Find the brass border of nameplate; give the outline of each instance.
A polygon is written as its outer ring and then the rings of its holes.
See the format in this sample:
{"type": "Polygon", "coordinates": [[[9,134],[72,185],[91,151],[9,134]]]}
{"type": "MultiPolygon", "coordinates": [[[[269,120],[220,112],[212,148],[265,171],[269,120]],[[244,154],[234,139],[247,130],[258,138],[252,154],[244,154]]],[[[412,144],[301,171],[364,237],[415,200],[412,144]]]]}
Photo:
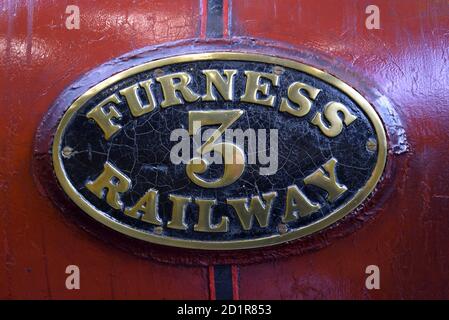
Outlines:
{"type": "Polygon", "coordinates": [[[130,68],[114,75],[96,85],[77,98],[65,112],[59,122],[52,146],[52,155],[54,170],[61,186],[66,193],[82,210],[101,223],[117,231],[132,237],[153,243],[183,248],[213,250],[224,250],[247,249],[269,246],[297,239],[316,232],[338,221],[359,206],[374,189],[382,174],[386,164],[387,146],[386,134],[381,120],[374,109],[367,100],[354,89],[339,79],[325,72],[310,66],[288,59],[253,53],[225,52],[216,52],[180,55],[152,61],[130,68]],[[175,238],[148,233],[143,230],[133,228],[109,217],[104,213],[93,206],[78,192],[68,179],[61,160],[61,139],[64,133],[65,129],[71,118],[84,103],[108,86],[134,74],[172,64],[186,62],[201,61],[205,60],[222,60],[249,61],[273,64],[290,68],[309,74],[339,89],[353,99],[369,118],[375,129],[378,143],[378,158],[371,176],[364,187],[360,189],[350,201],[336,209],[329,215],[306,226],[291,230],[284,234],[277,234],[261,238],[249,240],[221,241],[204,241],[175,238]]]}

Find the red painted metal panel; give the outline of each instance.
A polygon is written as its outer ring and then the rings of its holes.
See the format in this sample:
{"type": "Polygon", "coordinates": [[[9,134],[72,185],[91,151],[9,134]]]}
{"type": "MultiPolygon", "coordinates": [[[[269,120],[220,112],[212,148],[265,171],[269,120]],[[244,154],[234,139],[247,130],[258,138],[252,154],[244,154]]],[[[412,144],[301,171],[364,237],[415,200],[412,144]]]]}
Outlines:
{"type": "MultiPolygon", "coordinates": [[[[376,84],[393,103],[405,129],[410,150],[394,157],[395,173],[391,184],[383,187],[388,196],[372,210],[374,217],[358,230],[317,251],[298,256],[232,267],[234,297],[242,298],[449,298],[449,250],[448,183],[448,116],[449,104],[448,53],[449,7],[447,1],[433,0],[387,1],[317,0],[263,0],[229,1],[224,0],[224,36],[258,38],[283,42],[293,48],[306,48],[335,58],[336,63],[347,66],[347,72],[376,84]],[[381,290],[366,290],[365,285],[365,267],[372,264],[379,265],[381,272],[381,290]],[[381,30],[365,29],[365,7],[374,3],[380,8],[381,30]]],[[[206,1],[73,1],[81,10],[80,30],[65,29],[67,1],[8,1],[1,2],[0,27],[0,118],[3,122],[0,131],[0,244],[0,298],[209,298],[210,281],[212,268],[163,264],[137,257],[97,239],[68,221],[39,190],[33,179],[31,164],[34,136],[43,115],[62,90],[86,72],[106,61],[137,48],[188,38],[205,37],[206,1]],[[65,267],[71,264],[79,265],[82,277],[81,290],[68,291],[65,287],[65,267]]]]}
{"type": "Polygon", "coordinates": [[[243,2],[232,1],[233,13],[232,34],[287,42],[294,47],[299,46],[321,51],[346,64],[352,72],[363,76],[377,84],[394,103],[405,128],[411,151],[396,158],[398,169],[396,182],[385,189],[393,191],[386,202],[378,206],[376,218],[356,232],[319,251],[288,259],[241,267],[240,296],[246,298],[449,298],[449,276],[447,272],[449,261],[448,241],[449,171],[447,167],[449,156],[447,145],[449,128],[448,121],[449,100],[448,53],[449,7],[447,1],[357,1],[325,0],[285,1],[251,0],[243,2]],[[366,290],[365,285],[365,267],[372,264],[378,265],[381,272],[381,290],[366,290]],[[381,30],[367,30],[365,26],[365,9],[371,3],[380,8],[381,30]]]}
{"type": "Polygon", "coordinates": [[[183,1],[179,3],[168,1],[85,1],[73,2],[79,7],[81,19],[79,31],[65,29],[66,7],[70,3],[63,1],[8,1],[2,3],[3,9],[0,16],[0,94],[1,98],[0,115],[2,122],[0,133],[0,183],[2,208],[0,212],[0,298],[208,298],[207,270],[201,268],[182,267],[141,259],[96,239],[65,220],[63,216],[46,197],[42,196],[33,180],[31,164],[34,136],[41,119],[51,104],[65,87],[89,70],[121,54],[143,46],[197,36],[199,28],[199,1],[183,1]],[[65,287],[65,267],[71,264],[79,265],[81,273],[81,290],[68,291],[65,287]]]}

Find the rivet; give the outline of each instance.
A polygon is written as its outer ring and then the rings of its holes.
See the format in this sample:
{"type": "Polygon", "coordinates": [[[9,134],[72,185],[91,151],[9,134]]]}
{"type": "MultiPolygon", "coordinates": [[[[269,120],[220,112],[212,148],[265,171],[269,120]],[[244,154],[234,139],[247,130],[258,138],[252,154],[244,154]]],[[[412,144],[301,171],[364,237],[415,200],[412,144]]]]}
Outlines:
{"type": "Polygon", "coordinates": [[[159,68],[154,71],[154,75],[157,77],[162,76],[165,74],[164,70],[163,70],[159,68]]]}
{"type": "Polygon", "coordinates": [[[68,146],[67,146],[63,148],[61,153],[64,158],[70,158],[73,154],[73,150],[74,152],[73,148],[72,148],[68,146]]]}
{"type": "Polygon", "coordinates": [[[277,228],[279,233],[282,234],[284,234],[288,232],[288,226],[286,224],[280,223],[282,224],[279,224],[277,228]]]}
{"type": "Polygon", "coordinates": [[[163,228],[159,226],[158,226],[153,229],[154,233],[159,235],[162,234],[163,230],[163,228]]]}
{"type": "Polygon", "coordinates": [[[377,141],[375,139],[371,138],[367,140],[366,146],[367,150],[371,151],[373,152],[377,150],[377,141]]]}
{"type": "Polygon", "coordinates": [[[273,73],[277,75],[282,75],[285,71],[285,69],[283,67],[279,66],[274,66],[273,69],[273,73]]]}

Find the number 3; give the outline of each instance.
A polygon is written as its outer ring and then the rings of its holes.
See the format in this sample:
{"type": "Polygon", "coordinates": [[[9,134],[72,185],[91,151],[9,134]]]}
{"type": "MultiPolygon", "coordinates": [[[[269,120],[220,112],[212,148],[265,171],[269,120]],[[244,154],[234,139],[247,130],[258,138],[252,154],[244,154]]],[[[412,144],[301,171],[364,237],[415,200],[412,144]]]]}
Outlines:
{"type": "Polygon", "coordinates": [[[245,156],[242,150],[234,144],[226,142],[214,144],[228,128],[243,114],[243,110],[215,110],[213,111],[189,111],[189,135],[194,135],[202,126],[219,125],[218,129],[211,135],[203,145],[199,147],[197,151],[202,155],[206,154],[212,151],[217,152],[224,158],[224,172],[222,177],[216,180],[210,181],[203,179],[197,175],[205,172],[210,164],[205,159],[197,157],[190,159],[186,166],[186,172],[188,177],[196,184],[205,188],[220,188],[231,184],[237,180],[243,173],[245,166],[245,156]]]}

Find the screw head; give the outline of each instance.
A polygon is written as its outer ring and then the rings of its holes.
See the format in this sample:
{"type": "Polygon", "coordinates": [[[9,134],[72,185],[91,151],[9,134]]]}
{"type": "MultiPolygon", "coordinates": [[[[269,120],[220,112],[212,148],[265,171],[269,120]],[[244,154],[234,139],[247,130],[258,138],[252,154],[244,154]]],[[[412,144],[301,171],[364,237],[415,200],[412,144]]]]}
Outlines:
{"type": "Polygon", "coordinates": [[[163,70],[159,68],[154,71],[154,75],[157,77],[162,76],[165,74],[164,70],[163,70]]]}
{"type": "Polygon", "coordinates": [[[73,148],[72,148],[68,146],[67,146],[63,148],[61,153],[64,158],[70,158],[73,154],[73,150],[74,152],[73,148]]]}
{"type": "Polygon", "coordinates": [[[288,232],[288,226],[286,224],[280,223],[282,224],[279,224],[277,228],[279,233],[282,234],[284,234],[288,232]]]}
{"type": "Polygon", "coordinates": [[[371,151],[373,152],[377,150],[377,141],[375,139],[371,138],[367,140],[366,146],[367,150],[371,151]]]}
{"type": "Polygon", "coordinates": [[[163,228],[159,226],[158,226],[153,229],[154,233],[159,235],[162,234],[163,230],[163,228]]]}
{"type": "Polygon", "coordinates": [[[279,66],[274,66],[273,69],[272,68],[274,74],[278,75],[282,75],[285,71],[285,69],[283,67],[279,66]]]}

